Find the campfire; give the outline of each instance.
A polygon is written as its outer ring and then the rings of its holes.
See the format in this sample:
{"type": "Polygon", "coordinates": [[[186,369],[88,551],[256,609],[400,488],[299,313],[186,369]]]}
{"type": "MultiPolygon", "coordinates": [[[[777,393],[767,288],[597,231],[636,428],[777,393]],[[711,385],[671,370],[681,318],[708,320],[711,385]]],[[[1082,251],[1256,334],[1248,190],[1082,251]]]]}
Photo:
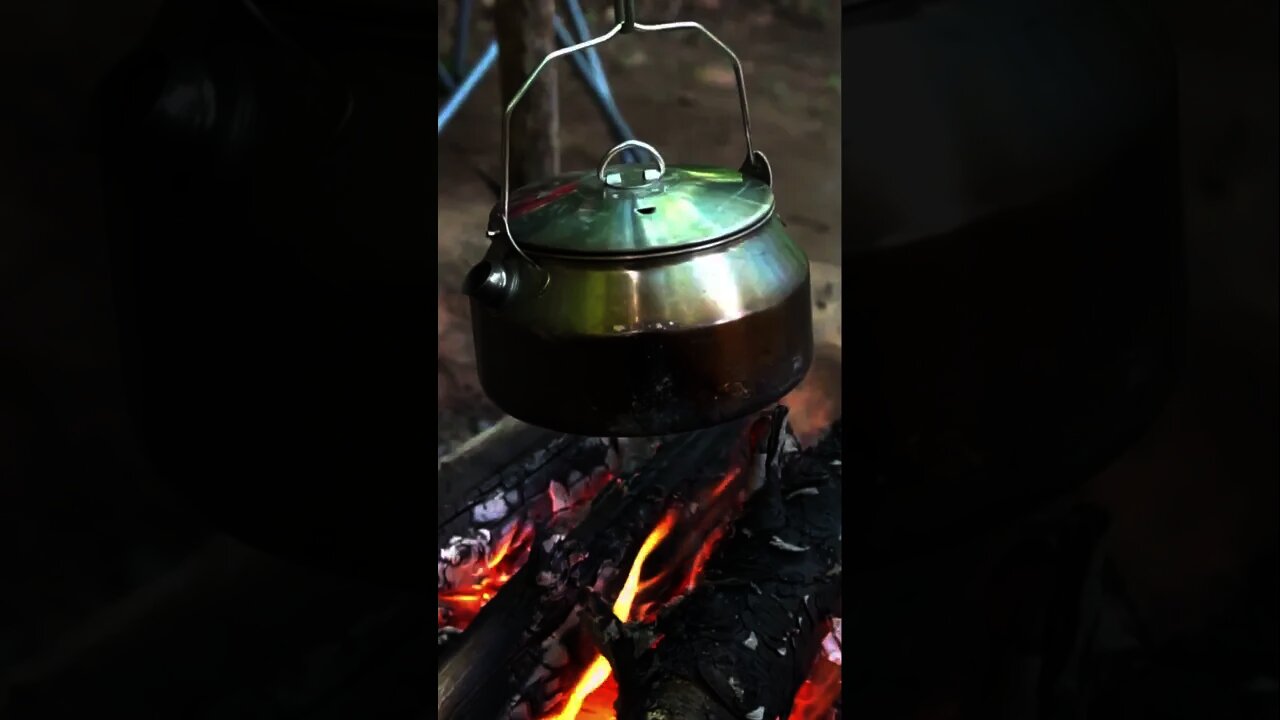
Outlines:
{"type": "Polygon", "coordinates": [[[655,442],[542,435],[516,443],[498,427],[464,447],[451,467],[457,482],[442,482],[438,599],[438,709],[441,717],[474,720],[569,720],[715,718],[826,720],[839,717],[841,457],[838,424],[812,447],[803,448],[788,425],[786,408],[779,407],[761,416],[655,442]]]}

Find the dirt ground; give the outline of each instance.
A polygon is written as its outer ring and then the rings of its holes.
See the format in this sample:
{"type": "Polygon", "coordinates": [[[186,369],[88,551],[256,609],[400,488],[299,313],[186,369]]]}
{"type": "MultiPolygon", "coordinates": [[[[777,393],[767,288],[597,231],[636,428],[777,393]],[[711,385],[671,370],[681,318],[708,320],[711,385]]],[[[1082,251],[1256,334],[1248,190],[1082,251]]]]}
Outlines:
{"type": "MultiPolygon", "coordinates": [[[[735,13],[715,12],[704,3],[680,3],[678,18],[698,20],[734,50],[744,64],[755,147],[768,155],[774,170],[779,208],[785,213],[791,233],[813,262],[819,358],[807,384],[823,384],[823,397],[838,397],[839,367],[840,77],[838,6],[832,1],[826,18],[775,10],[776,3],[735,3],[735,13]]],[[[439,453],[445,452],[499,416],[477,389],[465,299],[457,292],[464,272],[484,254],[486,219],[495,199],[480,174],[497,177],[500,100],[496,71],[486,78],[439,138],[438,191],[439,295],[439,453]]],[[[638,138],[656,146],[670,163],[703,163],[735,167],[743,161],[744,149],[732,72],[723,56],[703,37],[670,33],[620,37],[600,47],[615,99],[638,138]]],[[[592,168],[614,141],[571,66],[560,67],[562,170],[592,168]]],[[[810,409],[802,415],[828,417],[838,409],[824,406],[815,393],[803,392],[791,401],[810,409]]],[[[645,22],[659,22],[674,18],[643,16],[645,22]]]]}

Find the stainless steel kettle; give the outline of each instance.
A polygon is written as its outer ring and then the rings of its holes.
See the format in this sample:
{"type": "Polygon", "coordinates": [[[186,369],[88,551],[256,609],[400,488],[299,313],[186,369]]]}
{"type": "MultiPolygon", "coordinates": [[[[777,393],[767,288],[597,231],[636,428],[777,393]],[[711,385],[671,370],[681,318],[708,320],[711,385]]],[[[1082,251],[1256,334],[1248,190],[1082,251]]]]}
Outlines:
{"type": "Polygon", "coordinates": [[[505,110],[502,140],[503,186],[489,223],[490,250],[466,277],[481,386],[498,407],[522,421],[568,433],[625,436],[658,435],[710,426],[763,409],[797,385],[810,367],[813,349],[808,259],[786,232],[776,210],[770,167],[763,154],[753,149],[743,70],[732,51],[697,22],[640,25],[626,17],[602,36],[552,53],[539,65],[505,110]],[[511,192],[509,184],[510,118],[535,77],[551,60],[606,41],[622,32],[693,30],[706,34],[730,58],[736,76],[747,156],[740,169],[666,164],[656,147],[635,140],[625,142],[605,152],[596,170],[561,175],[511,192]],[[627,148],[644,152],[648,161],[612,164],[627,148]]]}

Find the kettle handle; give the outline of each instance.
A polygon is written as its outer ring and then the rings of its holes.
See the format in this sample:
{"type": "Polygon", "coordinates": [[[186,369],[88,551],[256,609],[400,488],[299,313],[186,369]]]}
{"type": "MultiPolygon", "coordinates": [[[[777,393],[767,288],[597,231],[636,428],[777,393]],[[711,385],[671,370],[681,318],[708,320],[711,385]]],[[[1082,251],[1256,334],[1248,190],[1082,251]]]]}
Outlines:
{"type": "Polygon", "coordinates": [[[742,65],[735,53],[723,42],[699,23],[690,21],[674,22],[655,25],[644,25],[634,21],[634,0],[616,0],[617,23],[602,35],[549,53],[535,68],[513,97],[505,109],[502,126],[501,162],[503,169],[500,199],[498,208],[503,231],[507,226],[510,194],[510,126],[513,113],[517,105],[526,94],[541,71],[553,60],[606,42],[621,33],[640,32],[661,32],[679,30],[696,30],[705,35],[727,55],[732,64],[735,77],[747,152],[747,158],[743,166],[744,171],[758,169],[768,182],[769,169],[763,155],[754,151],[751,140],[749,111],[742,65]]]}

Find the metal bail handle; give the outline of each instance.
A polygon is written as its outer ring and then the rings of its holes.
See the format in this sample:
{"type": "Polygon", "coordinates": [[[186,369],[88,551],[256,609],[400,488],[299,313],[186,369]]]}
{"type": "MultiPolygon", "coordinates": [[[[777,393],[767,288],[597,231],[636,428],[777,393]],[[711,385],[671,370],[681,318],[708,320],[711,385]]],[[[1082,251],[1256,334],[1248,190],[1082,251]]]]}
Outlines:
{"type": "Polygon", "coordinates": [[[606,153],[600,162],[597,171],[597,176],[600,181],[607,186],[619,189],[642,187],[658,180],[662,177],[666,169],[665,161],[657,150],[649,144],[636,140],[627,140],[617,145],[606,153]],[[624,182],[620,172],[608,172],[609,165],[616,156],[626,150],[632,148],[642,150],[651,155],[657,161],[657,168],[643,168],[642,182],[633,184],[624,182]]]}
{"type": "MultiPolygon", "coordinates": [[[[513,97],[505,109],[502,126],[501,163],[503,168],[500,200],[498,210],[503,231],[507,231],[510,191],[510,128],[512,115],[519,102],[527,93],[535,79],[551,61],[606,42],[621,33],[665,32],[679,30],[695,30],[702,33],[724,52],[731,61],[736,81],[747,153],[744,167],[755,167],[762,156],[752,149],[749,111],[742,65],[738,58],[728,46],[699,23],[683,21],[653,25],[646,25],[634,22],[633,2],[618,2],[619,7],[623,10],[616,25],[600,36],[550,53],[540,62],[513,97]]],[[[634,147],[644,149],[657,157],[661,168],[665,170],[665,164],[653,148],[637,141],[627,141],[614,148],[602,163],[600,177],[603,182],[603,167],[612,156],[626,147],[634,147]]],[[[508,231],[507,241],[516,244],[508,231]]]]}

